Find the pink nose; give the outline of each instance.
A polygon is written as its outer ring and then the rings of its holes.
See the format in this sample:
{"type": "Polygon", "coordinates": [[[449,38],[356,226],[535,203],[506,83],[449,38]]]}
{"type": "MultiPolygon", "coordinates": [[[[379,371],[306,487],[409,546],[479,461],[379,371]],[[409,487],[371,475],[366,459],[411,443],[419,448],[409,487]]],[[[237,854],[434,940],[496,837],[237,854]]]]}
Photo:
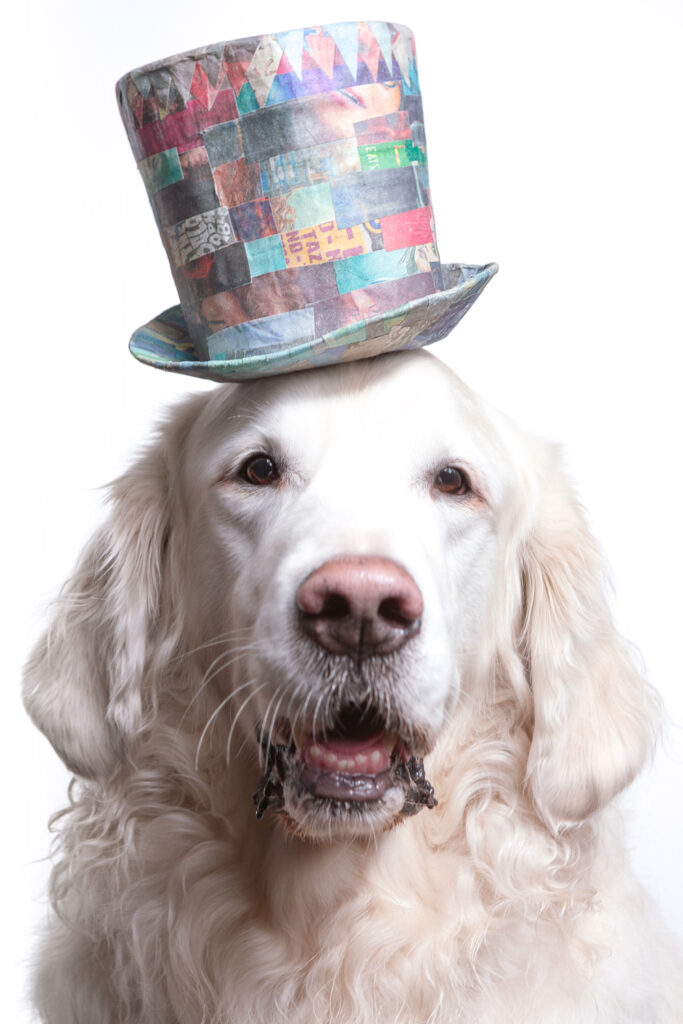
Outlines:
{"type": "Polygon", "coordinates": [[[386,558],[374,556],[347,556],[333,559],[325,563],[308,576],[298,588],[296,599],[303,630],[327,651],[338,654],[352,654],[357,657],[387,654],[398,649],[419,631],[424,606],[420,590],[408,572],[396,563],[386,558]]]}

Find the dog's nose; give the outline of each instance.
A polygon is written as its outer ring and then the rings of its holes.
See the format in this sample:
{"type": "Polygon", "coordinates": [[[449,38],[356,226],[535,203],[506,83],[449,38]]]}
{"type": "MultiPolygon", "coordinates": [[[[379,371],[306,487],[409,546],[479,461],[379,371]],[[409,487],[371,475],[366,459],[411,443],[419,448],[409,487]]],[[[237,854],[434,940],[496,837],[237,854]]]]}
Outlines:
{"type": "Polygon", "coordinates": [[[325,563],[308,576],[298,588],[296,599],[304,631],[326,650],[336,654],[351,654],[355,656],[382,655],[395,651],[419,631],[424,607],[420,589],[407,571],[392,560],[375,556],[347,556],[333,559],[325,563]]]}

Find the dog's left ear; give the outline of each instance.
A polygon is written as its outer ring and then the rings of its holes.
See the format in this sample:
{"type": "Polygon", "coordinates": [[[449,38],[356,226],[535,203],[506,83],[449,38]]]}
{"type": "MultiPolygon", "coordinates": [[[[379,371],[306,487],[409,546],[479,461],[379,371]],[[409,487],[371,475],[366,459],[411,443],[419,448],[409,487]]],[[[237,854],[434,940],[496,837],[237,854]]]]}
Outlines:
{"type": "Polygon", "coordinates": [[[580,821],[605,804],[634,778],[652,749],[659,729],[660,712],[658,699],[636,668],[631,654],[615,629],[607,600],[606,572],[599,551],[587,528],[583,513],[558,463],[558,453],[551,448],[541,484],[535,518],[524,540],[521,553],[524,606],[521,651],[532,689],[534,717],[533,733],[527,768],[527,783],[542,817],[555,828],[580,821]]]}
{"type": "Polygon", "coordinates": [[[144,717],[143,673],[159,634],[163,569],[169,526],[168,472],[162,443],[158,442],[111,486],[112,510],[107,522],[98,530],[83,551],[74,572],[56,602],[50,626],[30,655],[24,674],[24,699],[28,712],[71,771],[87,777],[107,776],[125,754],[144,717]]]}

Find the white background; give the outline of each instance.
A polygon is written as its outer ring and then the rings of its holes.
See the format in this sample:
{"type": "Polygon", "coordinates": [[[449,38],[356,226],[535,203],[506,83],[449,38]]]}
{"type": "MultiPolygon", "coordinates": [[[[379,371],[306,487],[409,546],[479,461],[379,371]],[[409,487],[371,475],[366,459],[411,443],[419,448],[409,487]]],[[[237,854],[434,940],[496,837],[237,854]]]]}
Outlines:
{"type": "Polygon", "coordinates": [[[167,402],[210,385],[168,376],[137,364],[126,351],[130,331],[177,300],[161,243],[116,108],[113,83],[136,65],[217,40],[339,20],[373,18],[405,22],[415,30],[426,121],[432,189],[443,260],[501,264],[501,271],[450,338],[435,349],[470,385],[536,432],[562,441],[595,530],[614,568],[619,626],[640,647],[653,682],[664,693],[674,725],[653,770],[642,776],[628,795],[630,843],[636,867],[670,923],[683,937],[682,832],[683,752],[681,670],[681,371],[683,6],[676,0],[471,1],[442,4],[387,0],[383,4],[291,2],[221,3],[204,0],[37,0],[4,31],[2,193],[4,316],[2,368],[4,641],[2,902],[0,1020],[25,1023],[33,1018],[19,1006],[32,934],[44,914],[48,815],[63,802],[68,774],[20,708],[20,667],[42,624],[46,604],[68,573],[81,546],[102,515],[100,487],[121,472],[167,402]]]}

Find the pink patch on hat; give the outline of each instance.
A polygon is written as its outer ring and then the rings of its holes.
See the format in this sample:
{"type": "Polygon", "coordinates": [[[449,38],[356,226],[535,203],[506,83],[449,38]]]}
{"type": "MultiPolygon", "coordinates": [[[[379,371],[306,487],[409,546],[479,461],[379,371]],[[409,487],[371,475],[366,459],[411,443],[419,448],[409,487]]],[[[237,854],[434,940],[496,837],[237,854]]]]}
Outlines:
{"type": "Polygon", "coordinates": [[[393,251],[409,246],[426,244],[434,241],[431,211],[430,207],[420,208],[379,218],[386,251],[393,251]]]}

